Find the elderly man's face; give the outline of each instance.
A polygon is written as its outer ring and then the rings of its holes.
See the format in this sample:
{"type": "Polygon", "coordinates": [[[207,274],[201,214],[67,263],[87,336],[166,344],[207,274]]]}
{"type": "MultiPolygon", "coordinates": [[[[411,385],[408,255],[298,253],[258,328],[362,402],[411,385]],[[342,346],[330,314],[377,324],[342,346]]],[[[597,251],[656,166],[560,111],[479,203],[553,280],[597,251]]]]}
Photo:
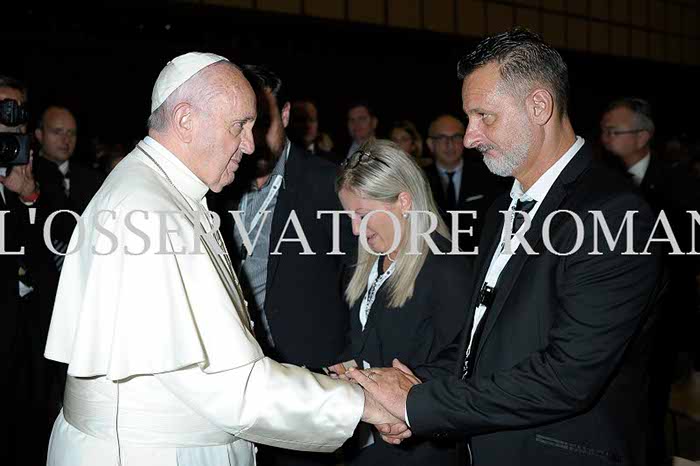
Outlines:
{"type": "Polygon", "coordinates": [[[252,154],[255,148],[252,131],[256,116],[256,104],[255,95],[249,83],[238,70],[228,66],[222,66],[210,84],[217,87],[219,93],[210,100],[210,108],[206,111],[199,111],[199,119],[197,127],[195,144],[198,160],[202,161],[198,167],[196,175],[205,182],[213,192],[220,192],[224,187],[232,182],[244,154],[252,154]]]}
{"type": "Polygon", "coordinates": [[[601,141],[606,150],[620,158],[624,159],[646,148],[649,139],[649,135],[647,131],[639,128],[635,118],[635,114],[629,108],[620,106],[609,111],[604,114],[601,120],[600,126],[601,130],[601,141]]]}
{"type": "Polygon", "coordinates": [[[532,143],[533,133],[528,120],[524,103],[505,90],[497,64],[490,63],[474,71],[464,80],[462,90],[463,108],[469,119],[463,146],[480,151],[489,170],[499,176],[517,176],[520,169],[525,165],[532,143]]]}

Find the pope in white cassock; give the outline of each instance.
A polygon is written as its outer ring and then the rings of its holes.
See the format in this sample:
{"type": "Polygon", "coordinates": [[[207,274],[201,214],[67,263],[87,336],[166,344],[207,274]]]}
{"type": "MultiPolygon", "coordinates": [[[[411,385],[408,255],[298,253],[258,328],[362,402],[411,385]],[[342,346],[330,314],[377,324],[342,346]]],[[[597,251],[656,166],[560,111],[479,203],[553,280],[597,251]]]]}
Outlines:
{"type": "Polygon", "coordinates": [[[170,61],[160,74],[153,90],[149,134],[112,172],[81,218],[84,227],[75,229],[63,268],[45,353],[47,358],[69,364],[63,410],[56,421],[50,439],[48,465],[53,466],[82,466],[251,465],[255,463],[253,442],[299,450],[332,452],[351,436],[359,420],[382,425],[384,432],[411,434],[357,386],[265,358],[255,340],[244,300],[217,228],[208,214],[205,196],[209,189],[218,192],[231,181],[244,153],[254,152],[252,129],[256,116],[255,93],[236,66],[214,54],[190,53],[170,61]]]}

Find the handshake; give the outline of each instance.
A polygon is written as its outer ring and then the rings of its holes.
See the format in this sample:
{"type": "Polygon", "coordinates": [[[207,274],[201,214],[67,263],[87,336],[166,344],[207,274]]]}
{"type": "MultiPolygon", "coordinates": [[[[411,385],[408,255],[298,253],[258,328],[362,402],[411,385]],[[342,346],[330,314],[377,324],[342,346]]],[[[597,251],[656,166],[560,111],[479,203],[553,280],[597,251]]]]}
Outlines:
{"type": "Polygon", "coordinates": [[[328,367],[332,378],[341,378],[360,385],[365,393],[365,403],[362,421],[374,425],[381,435],[383,440],[392,444],[399,444],[405,439],[411,436],[411,432],[405,421],[407,396],[411,387],[422,382],[408,368],[397,359],[393,359],[392,368],[373,368],[362,370],[352,367],[348,367],[342,363],[328,367]]]}

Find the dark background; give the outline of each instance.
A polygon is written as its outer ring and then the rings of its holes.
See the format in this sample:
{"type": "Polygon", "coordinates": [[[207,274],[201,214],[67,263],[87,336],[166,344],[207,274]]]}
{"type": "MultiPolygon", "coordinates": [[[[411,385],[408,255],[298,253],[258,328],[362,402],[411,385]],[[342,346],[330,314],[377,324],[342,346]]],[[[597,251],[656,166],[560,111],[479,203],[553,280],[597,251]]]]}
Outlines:
{"type": "MultiPolygon", "coordinates": [[[[149,110],[151,88],[161,68],[175,55],[194,50],[223,54],[236,63],[265,63],[281,74],[290,95],[310,97],[318,102],[322,130],[330,133],[340,151],[349,143],[345,126],[346,103],[358,97],[368,97],[380,119],[379,136],[383,136],[393,120],[406,118],[415,121],[424,134],[429,121],[438,114],[449,112],[461,116],[460,82],[456,79],[456,62],[477,40],[461,36],[259,12],[220,7],[149,2],[147,7],[133,1],[117,6],[52,7],[29,2],[2,16],[3,51],[0,72],[21,78],[30,86],[30,109],[35,120],[41,108],[51,103],[64,103],[74,110],[80,127],[79,150],[85,151],[90,138],[96,135],[109,142],[128,141],[143,137],[149,110]]],[[[561,51],[570,69],[571,91],[570,113],[577,132],[587,138],[596,138],[599,117],[607,101],[617,96],[632,95],[648,98],[654,106],[658,141],[682,134],[697,141],[697,115],[700,102],[700,68],[625,58],[561,51]]]]}

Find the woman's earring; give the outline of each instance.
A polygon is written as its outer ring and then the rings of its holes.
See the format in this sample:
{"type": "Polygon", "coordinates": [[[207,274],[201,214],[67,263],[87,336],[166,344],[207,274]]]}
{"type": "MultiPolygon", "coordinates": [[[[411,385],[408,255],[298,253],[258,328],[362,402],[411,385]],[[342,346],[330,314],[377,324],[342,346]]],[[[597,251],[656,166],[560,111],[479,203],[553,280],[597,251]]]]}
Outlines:
{"type": "Polygon", "coordinates": [[[407,219],[409,215],[407,212],[404,212],[403,214],[403,218],[407,219]]]}

